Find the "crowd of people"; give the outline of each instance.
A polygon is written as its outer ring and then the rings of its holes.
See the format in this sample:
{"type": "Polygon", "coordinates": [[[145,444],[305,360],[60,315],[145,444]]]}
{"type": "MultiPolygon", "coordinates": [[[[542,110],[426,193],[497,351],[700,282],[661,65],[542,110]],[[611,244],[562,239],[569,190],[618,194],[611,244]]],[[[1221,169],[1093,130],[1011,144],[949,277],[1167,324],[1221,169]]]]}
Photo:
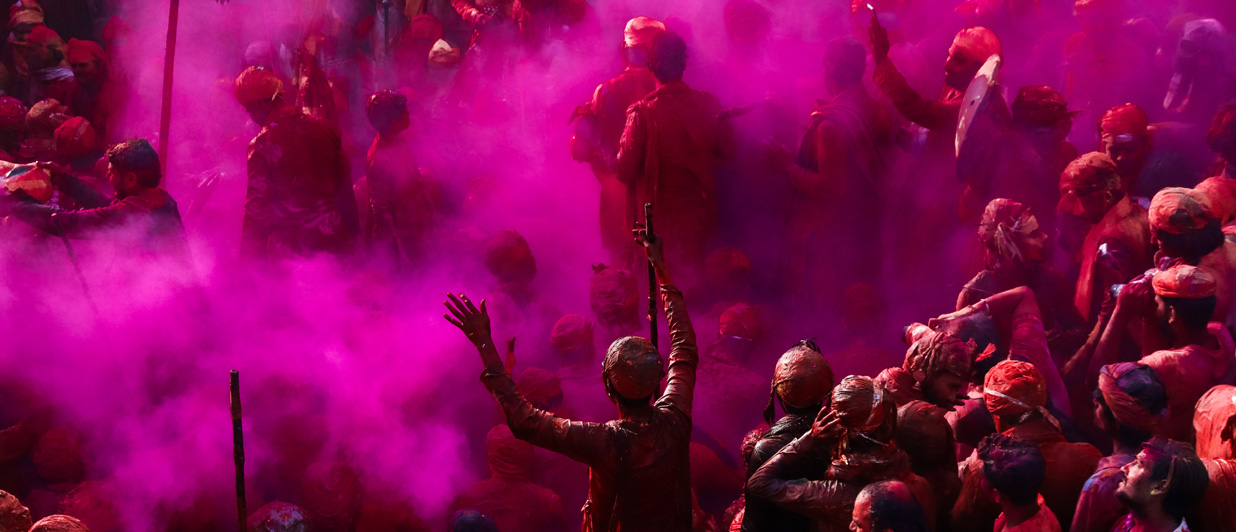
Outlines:
{"type": "MultiPolygon", "coordinates": [[[[470,465],[490,476],[442,496],[450,502],[427,512],[372,482],[361,451],[326,456],[322,405],[293,380],[260,384],[259,473],[250,475],[249,531],[435,531],[473,531],[584,531],[1161,532],[1236,530],[1236,10],[1228,1],[1047,0],[875,1],[832,7],[792,58],[780,57],[795,11],[770,0],[718,1],[725,58],[707,54],[707,16],[649,18],[637,10],[573,0],[384,0],[343,9],[333,3],[249,45],[224,84],[256,128],[244,156],[244,197],[235,249],[205,249],[194,228],[221,223],[202,214],[215,182],[179,184],[151,140],[130,137],[132,116],[153,114],[126,78],[128,24],[103,2],[17,0],[9,9],[8,39],[0,51],[0,233],[23,267],[44,268],[49,243],[63,244],[81,282],[108,283],[73,251],[121,250],[124,260],[194,272],[203,253],[226,257],[225,266],[272,277],[298,275],[289,263],[324,260],[348,279],[348,301],[366,317],[349,331],[344,350],[363,351],[392,329],[390,285],[415,286],[447,269],[486,277],[488,289],[449,290],[444,316],[481,356],[483,387],[497,404],[449,421],[480,451],[470,465]],[[561,311],[577,298],[538,274],[531,240],[502,222],[518,200],[493,194],[505,161],[533,160],[512,150],[453,150],[478,132],[537,137],[527,87],[590,34],[621,30],[620,67],[550,121],[569,122],[569,138],[551,139],[551,156],[595,177],[588,190],[590,242],[578,249],[538,249],[537,257],[596,253],[582,313],[561,311]],[[184,213],[170,190],[189,195],[184,213]]],[[[0,531],[137,531],[107,475],[91,466],[93,439],[35,388],[4,378],[0,416],[0,531]]],[[[153,530],[228,530],[227,511],[197,499],[144,522],[153,530]]],[[[186,306],[212,313],[209,289],[175,291],[186,306]]],[[[182,397],[174,385],[151,383],[154,404],[182,397]]],[[[409,417],[445,408],[408,402],[409,417]]]]}

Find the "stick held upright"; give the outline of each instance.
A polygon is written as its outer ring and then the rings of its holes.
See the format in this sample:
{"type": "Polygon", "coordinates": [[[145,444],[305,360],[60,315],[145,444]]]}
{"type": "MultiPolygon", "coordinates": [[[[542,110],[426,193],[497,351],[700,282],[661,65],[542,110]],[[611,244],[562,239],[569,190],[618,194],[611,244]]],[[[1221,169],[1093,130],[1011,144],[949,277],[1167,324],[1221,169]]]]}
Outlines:
{"type": "Polygon", "coordinates": [[[244,453],[242,419],[239,379],[239,374],[237,370],[230,370],[230,386],[231,396],[230,407],[232,422],[233,445],[236,481],[237,514],[239,532],[245,532],[247,528],[247,515],[244,470],[244,453]]]}

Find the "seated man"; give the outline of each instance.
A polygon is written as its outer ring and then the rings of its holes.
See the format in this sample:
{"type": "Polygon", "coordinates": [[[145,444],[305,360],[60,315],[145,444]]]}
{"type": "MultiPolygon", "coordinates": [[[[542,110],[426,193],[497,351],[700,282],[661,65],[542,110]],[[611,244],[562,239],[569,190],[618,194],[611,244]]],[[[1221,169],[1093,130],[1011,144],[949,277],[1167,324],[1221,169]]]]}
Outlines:
{"type": "Polygon", "coordinates": [[[65,212],[36,201],[27,194],[17,193],[5,199],[13,216],[49,234],[71,238],[92,238],[104,235],[132,239],[135,244],[151,251],[187,252],[184,231],[176,202],[159,184],[162,176],[158,156],[153,147],[145,139],[135,139],[116,145],[107,151],[108,179],[118,195],[114,198],[108,198],[89,187],[66,171],[54,165],[42,164],[35,171],[42,170],[51,173],[53,184],[84,208],[65,212]]]}

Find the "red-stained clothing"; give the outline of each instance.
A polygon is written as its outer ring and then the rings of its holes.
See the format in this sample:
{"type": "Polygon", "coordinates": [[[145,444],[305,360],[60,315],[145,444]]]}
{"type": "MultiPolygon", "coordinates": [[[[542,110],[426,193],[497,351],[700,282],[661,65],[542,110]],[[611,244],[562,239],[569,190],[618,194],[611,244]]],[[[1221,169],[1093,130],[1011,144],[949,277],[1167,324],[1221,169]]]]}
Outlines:
{"type": "MultiPolygon", "coordinates": [[[[740,529],[749,532],[779,531],[790,532],[808,532],[811,528],[811,521],[808,517],[782,508],[766,499],[755,497],[749,494],[750,483],[744,489],[745,505],[740,529]]],[[[755,446],[747,465],[746,475],[748,479],[779,451],[791,442],[811,429],[815,417],[788,414],[778,420],[755,446]]],[[[794,474],[808,480],[821,480],[828,464],[818,459],[800,462],[794,474]]]]}
{"type": "Polygon", "coordinates": [[[887,158],[892,136],[892,119],[884,108],[869,96],[864,88],[860,85],[843,91],[811,112],[811,124],[801,142],[796,162],[806,172],[792,172],[786,260],[790,285],[803,286],[806,292],[819,295],[822,291],[839,291],[853,282],[873,280],[881,262],[880,248],[869,244],[881,241],[881,215],[883,211],[887,158]],[[838,254],[837,250],[850,250],[854,252],[838,254]]]}
{"type": "Polygon", "coordinates": [[[406,131],[389,138],[379,135],[369,149],[366,160],[366,174],[362,217],[366,244],[379,253],[393,257],[401,264],[416,265],[421,263],[426,252],[426,242],[437,219],[442,200],[442,191],[439,183],[424,175],[418,167],[411,135],[406,131]]]}
{"type": "Polygon", "coordinates": [[[77,210],[61,211],[51,206],[30,201],[20,202],[13,206],[13,216],[49,234],[77,239],[114,238],[130,241],[140,248],[156,253],[187,253],[187,247],[183,226],[176,202],[165,190],[157,188],[147,189],[141,193],[120,199],[109,198],[91,188],[75,177],[66,175],[58,178],[58,188],[83,208],[77,210]]]}
{"type": "MultiPolygon", "coordinates": [[[[1046,462],[1046,477],[1039,490],[1044,496],[1045,503],[1056,516],[1061,527],[1068,526],[1072,521],[1078,498],[1086,481],[1094,471],[1103,454],[1088,443],[1068,443],[1057,428],[1043,420],[1036,420],[1011,428],[1003,433],[1035,445],[1043,455],[1046,462]]],[[[990,530],[1000,511],[999,505],[987,496],[981,484],[982,465],[975,454],[962,465],[961,474],[963,481],[962,492],[952,512],[952,521],[955,532],[983,531],[990,530]]]]}
{"type": "Polygon", "coordinates": [[[953,430],[947,418],[945,410],[925,401],[914,401],[898,408],[896,429],[893,441],[910,456],[912,472],[926,480],[931,487],[937,506],[937,515],[946,515],[952,507],[960,491],[961,481],[957,474],[956,445],[953,430]]]}
{"type": "Polygon", "coordinates": [[[627,122],[620,142],[617,163],[618,179],[635,188],[637,205],[653,204],[655,232],[667,240],[667,252],[674,263],[687,265],[688,271],[697,271],[702,264],[704,243],[715,233],[718,221],[718,201],[715,169],[720,158],[728,157],[732,149],[733,136],[728,122],[719,120],[720,104],[711,94],[691,89],[682,81],[663,84],[643,100],[631,106],[627,113],[627,122]]]}
{"type": "Polygon", "coordinates": [[[1219,348],[1213,349],[1198,345],[1192,345],[1177,349],[1159,351],[1142,358],[1141,362],[1151,367],[1162,381],[1167,394],[1170,411],[1163,430],[1163,436],[1191,443],[1195,441],[1193,422],[1195,404],[1213,385],[1222,384],[1221,380],[1233,364],[1234,347],[1232,338],[1222,323],[1211,322],[1208,328],[1219,348]]]}
{"type": "Polygon", "coordinates": [[[1196,532],[1218,532],[1230,530],[1236,521],[1236,460],[1224,459],[1219,460],[1203,458],[1203,462],[1208,472],[1210,481],[1203,498],[1186,516],[1190,529],[1196,532]]]}
{"type": "Polygon", "coordinates": [[[1084,319],[1092,321],[1097,317],[1104,293],[1111,285],[1125,283],[1153,266],[1152,257],[1153,251],[1147,214],[1146,210],[1127,196],[1117,202],[1087,234],[1081,252],[1081,268],[1075,291],[1074,306],[1084,319]]]}
{"type": "Polygon", "coordinates": [[[1236,330],[1236,240],[1230,237],[1225,239],[1223,245],[1202,258],[1198,266],[1210,273],[1216,280],[1216,294],[1217,301],[1213,319],[1222,322],[1231,330],[1236,330]]]}
{"type": "Polygon", "coordinates": [[[562,500],[552,491],[523,478],[496,476],[474,483],[458,496],[451,506],[452,510],[473,509],[492,519],[502,532],[565,532],[567,527],[565,511],[562,500]]]}
{"type": "Polygon", "coordinates": [[[950,160],[954,153],[954,138],[962,100],[963,93],[947,86],[943,88],[939,97],[934,100],[925,99],[912,87],[891,61],[885,60],[876,64],[873,74],[873,79],[881,91],[894,105],[905,118],[929,130],[927,141],[928,150],[940,154],[947,154],[950,160]]]}
{"type": "Polygon", "coordinates": [[[1045,504],[1042,495],[1039,495],[1037,503],[1039,507],[1038,511],[1029,519],[1015,526],[1010,527],[1006,526],[1006,521],[1005,516],[1002,512],[994,524],[993,532],[1061,532],[1061,527],[1056,517],[1045,504]]]}
{"type": "Polygon", "coordinates": [[[1115,493],[1118,486],[1124,478],[1121,468],[1137,458],[1133,454],[1116,454],[1100,460],[1093,475],[1084,483],[1069,532],[1108,532],[1122,517],[1128,513],[1128,509],[1118,500],[1115,493]]]}
{"type": "Polygon", "coordinates": [[[342,254],[351,250],[358,231],[356,204],[349,175],[349,169],[338,132],[320,119],[305,115],[290,105],[272,111],[267,124],[249,145],[247,157],[248,186],[242,230],[242,254],[252,258],[275,258],[290,255],[309,255],[321,252],[342,254]]]}
{"type": "Polygon", "coordinates": [[[585,532],[624,529],[628,530],[681,532],[691,529],[692,511],[689,464],[691,415],[698,357],[695,335],[680,292],[672,286],[661,285],[671,337],[671,350],[665,391],[644,417],[616,420],[601,424],[572,421],[535,408],[519,394],[511,377],[504,372],[483,372],[482,380],[506,413],[508,424],[516,436],[535,445],[563,454],[590,467],[590,495],[585,510],[585,532]]]}
{"type": "Polygon", "coordinates": [[[856,497],[867,484],[885,480],[899,480],[907,484],[923,507],[929,523],[935,523],[935,509],[934,496],[928,483],[910,470],[908,457],[894,443],[876,452],[863,454],[855,453],[848,456],[850,463],[833,462],[821,480],[805,480],[800,477],[799,466],[812,461],[818,449],[808,449],[801,438],[790,443],[767,462],[748,480],[747,497],[758,497],[791,511],[805,515],[814,521],[816,530],[820,532],[842,532],[848,530],[856,497]]]}

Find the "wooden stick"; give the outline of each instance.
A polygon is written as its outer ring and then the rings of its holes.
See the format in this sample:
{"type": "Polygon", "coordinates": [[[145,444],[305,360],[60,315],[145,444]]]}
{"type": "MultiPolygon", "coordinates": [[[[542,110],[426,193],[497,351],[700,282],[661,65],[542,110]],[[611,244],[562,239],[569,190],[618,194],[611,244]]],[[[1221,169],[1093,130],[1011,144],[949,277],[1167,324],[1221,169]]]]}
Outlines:
{"type": "Polygon", "coordinates": [[[233,434],[236,486],[238,531],[247,532],[247,515],[244,470],[244,454],[243,435],[239,378],[238,370],[231,370],[230,375],[232,430],[233,434]]]}
{"type": "MultiPolygon", "coordinates": [[[[657,322],[659,294],[657,279],[655,269],[650,259],[648,265],[649,295],[647,318],[650,323],[650,334],[649,339],[655,349],[658,345],[658,327],[657,322]]],[[[644,205],[645,217],[645,225],[649,241],[654,238],[652,214],[652,206],[649,202],[644,205]]]]}
{"type": "Polygon", "coordinates": [[[168,146],[170,126],[173,77],[178,20],[179,0],[170,0],[169,11],[169,19],[166,37],[164,74],[162,96],[162,103],[158,144],[158,154],[162,169],[166,175],[168,146]]]}

